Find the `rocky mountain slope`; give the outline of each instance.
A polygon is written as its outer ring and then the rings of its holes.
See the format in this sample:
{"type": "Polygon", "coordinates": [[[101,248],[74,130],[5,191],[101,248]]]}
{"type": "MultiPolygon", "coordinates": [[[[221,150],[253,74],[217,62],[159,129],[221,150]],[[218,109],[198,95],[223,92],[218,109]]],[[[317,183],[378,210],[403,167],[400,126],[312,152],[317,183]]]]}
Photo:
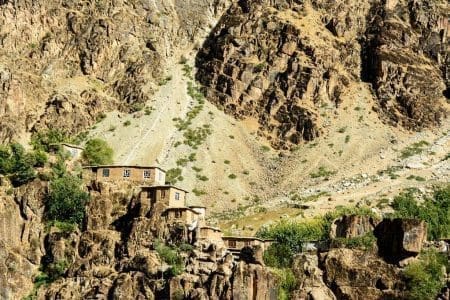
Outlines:
{"type": "Polygon", "coordinates": [[[169,59],[182,48],[194,43],[198,36],[214,24],[214,17],[224,9],[226,1],[87,1],[38,2],[26,1],[1,1],[0,6],[0,84],[1,90],[0,99],[1,127],[0,141],[4,142],[25,137],[27,133],[55,127],[75,135],[87,129],[106,111],[117,109],[126,112],[135,111],[145,103],[156,89],[169,59]]]}
{"type": "Polygon", "coordinates": [[[363,1],[239,1],[231,6],[214,29],[197,55],[198,79],[205,87],[207,98],[238,118],[252,117],[258,120],[260,132],[278,148],[299,144],[303,140],[310,141],[322,133],[324,117],[319,108],[325,105],[335,107],[334,112],[338,114],[350,85],[361,80],[372,83],[375,99],[373,106],[381,118],[391,124],[413,129],[418,129],[440,124],[446,113],[444,106],[444,95],[448,86],[448,7],[444,1],[387,1],[387,3],[363,1]]]}

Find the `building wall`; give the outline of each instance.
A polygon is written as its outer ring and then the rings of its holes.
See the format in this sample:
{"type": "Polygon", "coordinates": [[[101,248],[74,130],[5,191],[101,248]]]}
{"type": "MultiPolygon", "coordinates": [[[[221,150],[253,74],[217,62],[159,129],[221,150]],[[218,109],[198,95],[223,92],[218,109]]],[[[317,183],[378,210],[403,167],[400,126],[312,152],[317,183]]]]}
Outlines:
{"type": "Polygon", "coordinates": [[[171,187],[170,192],[169,207],[185,207],[186,199],[186,192],[172,188],[171,187]],[[176,200],[176,193],[179,193],[179,200],[176,200]]]}
{"type": "Polygon", "coordinates": [[[71,157],[74,159],[79,159],[81,156],[83,150],[78,148],[70,147],[66,145],[63,145],[63,150],[70,153],[71,157]]]}
{"type": "Polygon", "coordinates": [[[237,249],[241,249],[247,246],[257,246],[257,245],[261,246],[264,251],[265,249],[265,244],[263,241],[247,239],[227,239],[223,241],[225,242],[225,244],[228,248],[237,249]],[[235,242],[235,246],[232,246],[232,243],[235,242]]]}
{"type": "Polygon", "coordinates": [[[194,221],[198,220],[198,215],[191,211],[186,209],[181,209],[179,210],[169,210],[167,213],[167,221],[172,222],[182,222],[188,225],[192,224],[194,221]],[[181,214],[178,218],[176,217],[177,213],[177,212],[181,214]]]}
{"type": "Polygon", "coordinates": [[[109,181],[124,180],[155,184],[165,184],[165,173],[157,168],[135,168],[129,167],[131,168],[121,167],[111,167],[107,168],[97,168],[97,181],[109,181]],[[109,169],[109,177],[103,177],[103,169],[109,169]],[[130,170],[130,177],[124,177],[124,170],[130,170]],[[144,178],[144,171],[150,171],[150,178],[144,178]]]}

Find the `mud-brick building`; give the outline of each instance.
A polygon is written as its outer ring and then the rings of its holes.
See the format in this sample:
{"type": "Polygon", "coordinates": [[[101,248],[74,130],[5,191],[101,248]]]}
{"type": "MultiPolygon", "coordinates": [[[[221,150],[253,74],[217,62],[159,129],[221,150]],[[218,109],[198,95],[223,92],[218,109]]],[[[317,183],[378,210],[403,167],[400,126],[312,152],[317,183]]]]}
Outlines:
{"type": "Polygon", "coordinates": [[[225,236],[224,235],[223,240],[226,246],[230,251],[234,252],[238,252],[243,248],[245,247],[260,246],[264,252],[274,241],[272,240],[261,239],[256,237],[231,236],[225,236]]]}
{"type": "Polygon", "coordinates": [[[117,181],[127,181],[132,182],[137,184],[160,185],[164,185],[165,183],[166,171],[158,167],[152,166],[138,166],[116,165],[101,165],[99,166],[88,166],[84,167],[84,176],[92,180],[100,181],[104,182],[117,181]]]}
{"type": "Polygon", "coordinates": [[[158,203],[159,204],[164,205],[168,208],[186,208],[187,191],[171,185],[154,185],[152,186],[142,186],[140,196],[142,202],[148,202],[152,208],[158,203]]]}

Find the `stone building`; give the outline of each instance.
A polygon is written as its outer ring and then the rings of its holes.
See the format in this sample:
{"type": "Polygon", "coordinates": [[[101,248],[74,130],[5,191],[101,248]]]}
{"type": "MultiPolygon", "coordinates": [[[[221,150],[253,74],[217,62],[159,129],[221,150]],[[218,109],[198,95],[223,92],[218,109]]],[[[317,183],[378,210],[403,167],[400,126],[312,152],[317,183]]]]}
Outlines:
{"type": "Polygon", "coordinates": [[[85,171],[85,175],[93,180],[106,182],[109,181],[128,181],[136,183],[146,184],[153,185],[164,185],[165,181],[166,171],[158,167],[152,166],[136,166],[114,165],[102,165],[100,166],[88,166],[84,167],[85,171]]]}
{"type": "Polygon", "coordinates": [[[141,199],[141,202],[148,200],[152,208],[158,203],[165,205],[168,208],[186,208],[186,200],[188,192],[187,191],[174,186],[168,185],[157,185],[153,186],[142,186],[140,195],[141,199]]]}

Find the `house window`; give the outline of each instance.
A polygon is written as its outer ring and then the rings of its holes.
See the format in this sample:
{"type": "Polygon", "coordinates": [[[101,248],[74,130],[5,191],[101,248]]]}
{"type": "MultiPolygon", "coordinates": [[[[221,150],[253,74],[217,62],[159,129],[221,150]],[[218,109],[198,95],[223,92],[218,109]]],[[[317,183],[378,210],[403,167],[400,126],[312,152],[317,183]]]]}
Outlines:
{"type": "Polygon", "coordinates": [[[129,178],[131,174],[131,170],[129,169],[124,169],[123,173],[123,177],[125,178],[129,178]]]}
{"type": "Polygon", "coordinates": [[[229,248],[236,248],[236,241],[234,240],[229,240],[228,243],[229,248]]]}
{"type": "Polygon", "coordinates": [[[145,170],[144,169],[143,174],[144,179],[149,179],[151,175],[150,170],[145,170]]]}
{"type": "Polygon", "coordinates": [[[249,241],[245,241],[244,244],[244,246],[247,246],[245,247],[250,246],[250,242],[249,241]]]}
{"type": "Polygon", "coordinates": [[[165,193],[166,195],[165,191],[166,190],[161,190],[161,198],[165,198],[165,193]]]}
{"type": "Polygon", "coordinates": [[[180,211],[175,211],[175,218],[181,218],[182,216],[182,212],[180,211]]]}
{"type": "Polygon", "coordinates": [[[175,194],[175,200],[180,200],[180,194],[181,193],[177,192],[175,194]]]}
{"type": "Polygon", "coordinates": [[[103,175],[103,177],[109,177],[110,175],[110,170],[108,169],[103,169],[102,173],[103,175]]]}

